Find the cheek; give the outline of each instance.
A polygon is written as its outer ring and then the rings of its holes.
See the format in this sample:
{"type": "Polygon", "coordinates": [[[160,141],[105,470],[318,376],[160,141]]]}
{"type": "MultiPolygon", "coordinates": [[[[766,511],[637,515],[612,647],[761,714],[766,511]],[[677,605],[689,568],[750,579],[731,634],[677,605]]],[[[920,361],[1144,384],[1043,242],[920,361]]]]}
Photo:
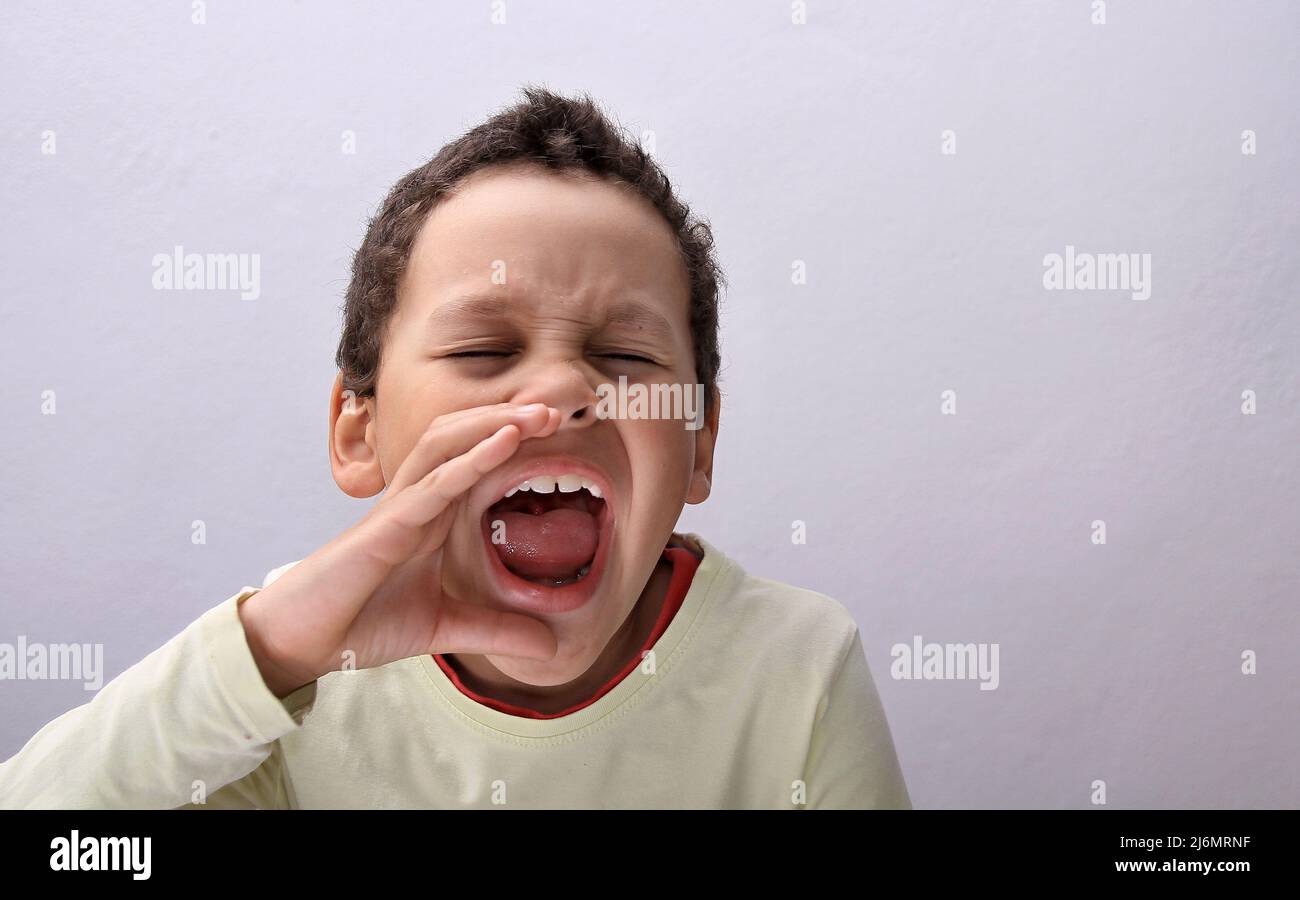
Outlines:
{"type": "Polygon", "coordinates": [[[691,477],[694,457],[694,433],[686,429],[680,420],[625,420],[627,428],[625,435],[638,494],[647,503],[655,506],[674,505],[684,495],[691,477]]]}
{"type": "Polygon", "coordinates": [[[378,453],[386,484],[390,483],[398,470],[435,418],[449,411],[441,409],[425,411],[415,404],[405,405],[399,401],[392,403],[392,408],[402,410],[400,417],[386,417],[381,414],[374,426],[378,453]]]}

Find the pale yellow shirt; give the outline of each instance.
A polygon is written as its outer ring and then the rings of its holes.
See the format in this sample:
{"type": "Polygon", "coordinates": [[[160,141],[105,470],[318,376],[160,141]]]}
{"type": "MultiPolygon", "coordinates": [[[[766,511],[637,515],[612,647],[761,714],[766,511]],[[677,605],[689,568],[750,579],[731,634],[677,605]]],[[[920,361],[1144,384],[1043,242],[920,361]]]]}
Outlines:
{"type": "MultiPolygon", "coordinates": [[[[462,694],[428,654],[364,670],[330,673],[281,700],[265,686],[247,645],[236,605],[261,589],[246,586],[105,686],[93,700],[52,720],[0,768],[0,808],[764,808],[910,808],[909,796],[855,620],[840,602],[812,591],[753,576],[697,535],[689,535],[705,553],[681,607],[642,664],[594,703],[560,718],[532,719],[499,712],[462,694]]],[[[269,572],[264,587],[295,563],[269,572]]]]}

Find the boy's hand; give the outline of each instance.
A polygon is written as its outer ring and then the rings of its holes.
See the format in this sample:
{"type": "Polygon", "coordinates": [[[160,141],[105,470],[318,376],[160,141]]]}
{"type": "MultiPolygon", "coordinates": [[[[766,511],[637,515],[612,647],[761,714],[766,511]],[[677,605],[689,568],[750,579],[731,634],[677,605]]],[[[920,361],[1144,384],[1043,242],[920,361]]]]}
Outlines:
{"type": "Polygon", "coordinates": [[[525,439],[550,435],[559,424],[559,412],[543,405],[499,404],[454,412],[435,419],[397,470],[383,497],[361,521],[294,566],[238,607],[249,646],[268,687],[280,698],[343,665],[345,651],[352,651],[355,669],[371,667],[417,655],[458,652],[551,659],[556,650],[555,636],[543,622],[523,615],[493,610],[445,595],[441,587],[442,546],[465,493],[486,474],[507,460],[525,439]]]}

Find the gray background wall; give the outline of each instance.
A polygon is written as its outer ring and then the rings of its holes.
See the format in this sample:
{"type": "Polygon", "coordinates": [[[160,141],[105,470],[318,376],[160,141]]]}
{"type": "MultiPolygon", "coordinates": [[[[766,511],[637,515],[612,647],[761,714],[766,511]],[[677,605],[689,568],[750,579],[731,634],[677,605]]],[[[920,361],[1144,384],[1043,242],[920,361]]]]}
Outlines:
{"type": "MultiPolygon", "coordinates": [[[[533,82],[594,93],[634,132],[653,131],[657,155],[689,202],[713,222],[731,285],[724,307],[724,406],[714,498],[682,519],[756,573],[829,593],[855,612],[917,807],[1088,807],[1098,779],[1112,808],[1300,806],[1297,416],[1300,144],[1295,3],[1111,2],[1098,26],[1090,2],[809,3],[806,25],[792,25],[790,3],[513,3],[495,26],[492,4],[208,3],[206,25],[192,24],[190,5],[8,4],[0,31],[3,365],[9,401],[1,450],[0,641],[102,642],[110,678],[270,568],[307,554],[365,512],[331,482],[324,440],[340,299],[366,219],[395,179],[533,82]],[[152,290],[152,257],[179,244],[192,251],[259,253],[262,295],[152,290]],[[1079,251],[1151,253],[1152,295],[1043,289],[1044,255],[1079,251]],[[1000,685],[892,679],[891,647],[923,640],[998,644],[1000,685]],[[944,390],[957,392],[957,415],[940,413],[944,390]],[[1241,674],[1244,651],[1257,653],[1258,675],[1241,674]],[[791,543],[792,521],[807,523],[807,544],[791,543]],[[1242,414],[1242,391],[1256,391],[1257,414],[1242,414]],[[206,522],[207,544],[191,543],[193,520],[206,522]],[[955,131],[957,153],[941,154],[942,131],[955,131]],[[1106,521],[1107,544],[1092,543],[1092,521],[1106,521]],[[1257,153],[1241,153],[1245,129],[1257,132],[1257,153]],[[342,132],[356,132],[356,154],[341,153],[342,132]],[[792,284],[793,261],[804,260],[808,283],[792,284]],[[57,414],[41,414],[45,391],[55,391],[57,414]]],[[[10,756],[48,719],[91,698],[78,682],[0,681],[0,758],[10,756]]]]}

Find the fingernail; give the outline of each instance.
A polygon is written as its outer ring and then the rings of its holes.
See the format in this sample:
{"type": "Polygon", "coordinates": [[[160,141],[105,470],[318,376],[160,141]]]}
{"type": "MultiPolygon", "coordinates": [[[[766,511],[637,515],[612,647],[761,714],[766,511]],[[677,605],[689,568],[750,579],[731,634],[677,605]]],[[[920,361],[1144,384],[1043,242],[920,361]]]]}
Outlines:
{"type": "Polygon", "coordinates": [[[545,403],[533,403],[522,406],[519,411],[522,413],[531,413],[545,408],[545,403]]]}

